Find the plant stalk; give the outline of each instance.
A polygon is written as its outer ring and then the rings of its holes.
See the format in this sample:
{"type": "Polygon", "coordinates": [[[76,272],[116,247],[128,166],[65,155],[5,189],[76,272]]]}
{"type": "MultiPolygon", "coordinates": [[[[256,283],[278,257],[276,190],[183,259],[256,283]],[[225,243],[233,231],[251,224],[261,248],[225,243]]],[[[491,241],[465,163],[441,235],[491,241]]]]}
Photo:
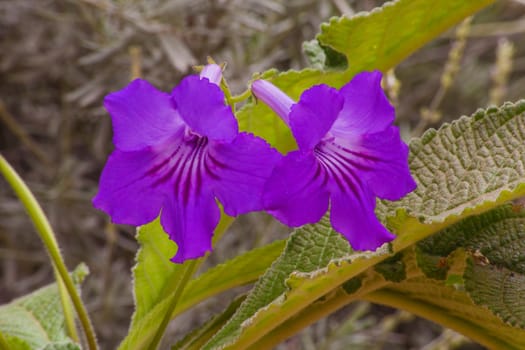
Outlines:
{"type": "MultiPolygon", "coordinates": [[[[98,349],[95,333],[85,307],[69,274],[66,266],[60,252],[56,237],[47,218],[38,202],[28,187],[16,172],[0,153],[0,171],[12,188],[24,206],[46,248],[47,251],[50,256],[55,269],[58,273],[57,282],[60,288],[60,280],[63,282],[79,318],[82,327],[85,333],[89,349],[94,350],[98,349]]],[[[63,301],[63,305],[68,302],[63,301]]]]}
{"type": "Polygon", "coordinates": [[[166,329],[169,323],[172,318],[172,314],[175,309],[186,286],[196,270],[198,266],[199,259],[195,259],[187,262],[181,278],[174,293],[173,293],[169,302],[168,310],[165,314],[161,322],[157,328],[153,339],[150,345],[150,349],[157,349],[163,336],[166,329]]]}

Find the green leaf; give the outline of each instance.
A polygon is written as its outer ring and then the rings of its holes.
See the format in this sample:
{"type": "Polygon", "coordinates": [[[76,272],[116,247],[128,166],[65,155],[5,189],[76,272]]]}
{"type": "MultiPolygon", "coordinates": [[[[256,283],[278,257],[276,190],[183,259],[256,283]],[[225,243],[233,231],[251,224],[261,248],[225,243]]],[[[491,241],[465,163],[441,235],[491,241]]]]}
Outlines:
{"type": "Polygon", "coordinates": [[[493,2],[493,0],[466,0],[462,1],[448,0],[436,0],[429,4],[428,0],[400,0],[390,2],[368,13],[360,13],[351,17],[339,17],[331,19],[329,23],[321,25],[321,32],[317,38],[321,43],[347,56],[349,69],[345,73],[348,78],[361,71],[377,69],[385,71],[391,68],[429,41],[458,22],[493,2]]]}
{"type": "Polygon", "coordinates": [[[523,210],[519,207],[511,205],[504,205],[486,213],[468,218],[445,230],[418,243],[418,247],[423,254],[431,255],[437,258],[446,257],[460,246],[469,251],[478,252],[492,265],[504,267],[512,271],[525,274],[525,220],[523,210]]]}
{"type": "Polygon", "coordinates": [[[499,108],[493,107],[486,110],[479,110],[470,117],[463,117],[453,123],[443,125],[438,131],[431,129],[424,134],[421,139],[413,140],[410,144],[410,165],[412,173],[418,184],[417,189],[393,205],[382,206],[388,216],[395,216],[395,211],[401,208],[408,208],[411,215],[416,216],[425,222],[440,222],[453,215],[461,215],[463,212],[479,208],[484,212],[483,203],[506,200],[506,196],[514,197],[513,192],[525,193],[522,183],[525,172],[525,168],[521,165],[525,163],[525,100],[514,103],[507,103],[499,108]]]}
{"type": "MultiPolygon", "coordinates": [[[[349,290],[345,283],[328,294],[312,302],[309,306],[293,317],[281,324],[257,342],[251,345],[251,348],[271,348],[302,328],[356,300],[363,299],[406,310],[444,325],[462,333],[490,348],[499,349],[522,349],[525,345],[525,331],[508,326],[488,310],[473,303],[461,285],[454,287],[443,281],[428,279],[419,268],[416,259],[416,249],[410,248],[400,253],[395,255],[395,259],[389,262],[396,271],[401,262],[404,267],[405,279],[396,281],[386,280],[384,274],[375,269],[371,269],[350,281],[354,287],[349,290]]],[[[464,250],[458,247],[454,257],[449,257],[450,271],[454,273],[462,272],[466,267],[465,261],[467,257],[464,250]]],[[[521,309],[522,301],[512,299],[514,308],[521,309]]],[[[310,273],[314,275],[320,273],[320,271],[310,273]]],[[[388,265],[384,260],[381,264],[388,265]]]]}
{"type": "MultiPolygon", "coordinates": [[[[315,301],[332,292],[342,284],[396,253],[470,216],[482,213],[497,207],[507,201],[525,195],[525,101],[477,112],[471,118],[465,117],[436,131],[427,132],[422,139],[411,141],[409,162],[413,174],[418,183],[418,188],[401,201],[393,203],[382,202],[378,207],[380,216],[398,236],[391,247],[386,246],[373,253],[352,253],[347,242],[330,228],[326,219],[318,224],[306,226],[297,230],[292,234],[282,255],[257,283],[253,290],[226,326],[206,345],[205,349],[230,348],[242,349],[253,344],[261,337],[310,306],[315,301]]],[[[400,279],[400,274],[389,279],[400,279]]]]}
{"type": "MultiPolygon", "coordinates": [[[[479,305],[486,307],[505,322],[515,327],[519,327],[525,330],[525,299],[523,296],[525,289],[525,275],[514,272],[506,268],[492,265],[482,265],[474,263],[471,258],[468,262],[464,277],[465,281],[465,287],[474,302],[479,305]]],[[[525,332],[522,331],[523,347],[525,349],[525,332]]]]}
{"type": "MultiPolygon", "coordinates": [[[[358,72],[377,69],[386,71],[392,68],[419,48],[453,25],[494,1],[492,0],[435,0],[430,7],[427,0],[399,0],[389,2],[369,13],[361,13],[350,18],[344,17],[334,18],[327,24],[322,25],[322,33],[317,37],[318,43],[311,42],[304,47],[307,54],[313,61],[315,69],[293,70],[281,73],[271,70],[255,77],[267,79],[280,88],[296,101],[304,90],[318,84],[324,83],[337,88],[346,83],[358,72]],[[341,58],[334,50],[344,54],[348,63],[348,68],[343,71],[323,71],[322,68],[342,67],[341,58]]],[[[252,102],[244,106],[237,114],[241,130],[248,131],[264,138],[275,147],[283,152],[296,148],[294,139],[285,124],[264,104],[252,102]]]]}
{"type": "MultiPolygon", "coordinates": [[[[15,300],[8,304],[0,306],[0,331],[11,349],[79,349],[78,345],[73,342],[67,335],[60,296],[56,284],[51,285],[41,288],[30,294],[15,300]]],[[[87,273],[87,267],[81,263],[72,274],[75,281],[81,283],[82,279],[87,273]]]]}
{"type": "Polygon", "coordinates": [[[181,277],[181,272],[183,265],[171,263],[170,259],[176,254],[177,248],[175,243],[171,241],[160,225],[160,221],[158,219],[137,229],[137,239],[141,247],[136,258],[137,262],[133,270],[134,280],[135,302],[135,310],[132,320],[132,327],[150,311],[157,303],[168,295],[170,290],[174,288],[181,277]]]}
{"type": "Polygon", "coordinates": [[[303,50],[309,62],[311,67],[317,69],[328,69],[347,70],[348,64],[346,56],[330,48],[330,47],[321,45],[318,40],[314,40],[303,42],[303,50]]]}
{"type": "MultiPolygon", "coordinates": [[[[404,262],[402,259],[402,254],[398,253],[390,258],[388,258],[374,266],[374,270],[382,275],[385,280],[395,282],[400,282],[406,279],[406,267],[404,262]]],[[[344,289],[348,292],[347,288],[344,289]]]]}

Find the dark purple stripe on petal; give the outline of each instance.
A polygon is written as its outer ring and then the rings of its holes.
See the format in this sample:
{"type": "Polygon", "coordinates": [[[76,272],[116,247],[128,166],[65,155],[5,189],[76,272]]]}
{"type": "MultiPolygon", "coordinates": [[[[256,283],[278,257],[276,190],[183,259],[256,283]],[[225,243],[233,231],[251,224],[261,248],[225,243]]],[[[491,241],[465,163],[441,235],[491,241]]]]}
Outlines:
{"type": "Polygon", "coordinates": [[[200,193],[204,184],[204,178],[207,176],[206,165],[204,160],[207,153],[208,138],[193,134],[189,134],[165,144],[157,157],[162,159],[151,167],[145,175],[154,178],[152,186],[164,186],[170,183],[176,196],[180,199],[182,203],[188,203],[189,197],[197,195],[200,193]],[[170,152],[169,148],[174,149],[170,152]]]}
{"type": "Polygon", "coordinates": [[[339,146],[329,142],[322,142],[314,150],[314,154],[326,170],[339,189],[341,191],[346,193],[350,192],[357,193],[357,184],[359,180],[357,176],[356,171],[364,170],[361,165],[344,156],[343,150],[339,146]]]}

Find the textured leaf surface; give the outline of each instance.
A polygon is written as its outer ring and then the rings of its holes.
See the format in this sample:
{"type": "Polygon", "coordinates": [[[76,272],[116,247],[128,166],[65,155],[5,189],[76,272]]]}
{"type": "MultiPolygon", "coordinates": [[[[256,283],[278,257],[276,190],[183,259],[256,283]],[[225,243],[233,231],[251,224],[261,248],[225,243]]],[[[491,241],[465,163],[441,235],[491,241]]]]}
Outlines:
{"type": "MultiPolygon", "coordinates": [[[[72,342],[66,332],[65,324],[60,297],[56,284],[52,284],[0,307],[0,330],[6,339],[12,349],[79,349],[78,345],[72,342]]],[[[85,265],[80,265],[73,273],[73,278],[76,282],[80,283],[87,272],[85,265]]]]}
{"type": "MultiPolygon", "coordinates": [[[[378,209],[382,217],[398,235],[392,246],[394,253],[411,246],[419,241],[468,217],[488,211],[511,199],[524,195],[525,171],[525,101],[477,112],[470,118],[465,117],[436,131],[427,132],[422,139],[415,140],[410,144],[411,154],[409,159],[412,172],[418,183],[418,189],[400,202],[392,203],[382,202],[378,209]],[[406,212],[418,215],[417,220],[406,212]]],[[[345,282],[391,256],[392,252],[387,248],[374,253],[352,254],[347,242],[331,230],[325,218],[321,223],[296,230],[292,235],[283,254],[259,281],[252,292],[227,325],[207,344],[207,348],[244,348],[254,343],[259,335],[269,332],[345,282]]],[[[403,276],[395,270],[390,272],[392,281],[403,276]]]]}
{"type": "MultiPolygon", "coordinates": [[[[486,307],[508,324],[525,329],[525,275],[514,272],[506,268],[490,265],[485,266],[477,264],[470,260],[464,276],[466,289],[475,303],[486,307]]],[[[523,348],[525,348],[525,331],[521,331],[521,336],[523,340],[523,348]]]]}
{"type": "Polygon", "coordinates": [[[498,208],[477,216],[470,217],[447,229],[418,243],[418,247],[422,252],[438,258],[446,257],[459,247],[472,252],[479,252],[486,260],[491,265],[503,267],[514,272],[525,274],[525,214],[520,206],[504,205],[498,208]]]}
{"type": "MultiPolygon", "coordinates": [[[[348,62],[348,68],[343,71],[323,71],[319,67],[324,66],[341,67],[341,59],[330,50],[319,51],[320,46],[313,44],[307,45],[307,54],[314,59],[316,69],[309,69],[279,73],[274,70],[266,72],[261,77],[271,81],[296,100],[304,90],[314,85],[323,83],[336,87],[340,87],[351,79],[358,72],[377,69],[386,71],[396,65],[423,45],[451,26],[494,1],[492,0],[436,0],[429,7],[428,0],[399,0],[391,2],[369,13],[361,13],[351,18],[335,18],[322,26],[322,32],[317,38],[321,45],[327,46],[345,55],[348,62]],[[334,62],[328,62],[331,57],[334,62]]],[[[249,103],[237,113],[241,129],[263,137],[280,150],[287,151],[295,147],[295,143],[286,126],[271,110],[262,103],[249,103]]]]}
{"type": "Polygon", "coordinates": [[[516,191],[524,192],[524,188],[519,188],[525,175],[525,100],[514,104],[508,103],[500,108],[490,108],[486,110],[480,110],[471,117],[463,117],[450,124],[446,124],[437,131],[432,129],[426,132],[421,139],[411,141],[409,162],[412,173],[418,184],[417,189],[393,205],[389,205],[387,215],[392,216],[397,208],[409,208],[411,214],[420,218],[426,222],[439,222],[452,215],[458,215],[468,209],[475,208],[486,202],[498,200],[500,196],[516,191]]]}

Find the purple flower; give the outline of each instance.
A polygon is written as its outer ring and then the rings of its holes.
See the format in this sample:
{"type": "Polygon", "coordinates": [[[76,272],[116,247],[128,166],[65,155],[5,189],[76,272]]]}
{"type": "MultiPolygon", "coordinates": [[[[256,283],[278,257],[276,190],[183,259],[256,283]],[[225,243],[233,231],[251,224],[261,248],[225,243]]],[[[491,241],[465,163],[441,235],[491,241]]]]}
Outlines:
{"type": "Polygon", "coordinates": [[[381,72],[362,72],[339,90],[323,85],[317,85],[303,92],[297,104],[271,83],[261,80],[253,81],[252,90],[256,97],[270,106],[290,127],[298,145],[298,150],[288,153],[276,166],[265,187],[263,198],[265,210],[290,227],[318,222],[328,209],[330,202],[330,220],[334,229],[344,235],[355,250],[372,250],[395,237],[379,222],[374,213],[377,197],[390,200],[399,199],[417,187],[408,169],[408,146],[401,140],[397,127],[392,126],[396,113],[381,89],[381,72]]]}
{"type": "Polygon", "coordinates": [[[139,79],[135,80],[122,90],[109,94],[103,101],[112,118],[115,149],[109,158],[101,175],[99,191],[93,201],[94,206],[108,213],[115,223],[142,225],[154,220],[160,214],[160,222],[164,229],[178,246],[178,251],[172,261],[178,263],[201,256],[211,249],[211,238],[221,216],[215,197],[221,202],[226,213],[231,216],[262,209],[262,191],[272,169],[282,156],[263,140],[247,133],[239,133],[237,122],[230,107],[225,105],[223,93],[218,85],[222,77],[221,67],[214,64],[206,66],[200,76],[188,76],[169,94],[159,91],[146,81],[139,79]]]}

